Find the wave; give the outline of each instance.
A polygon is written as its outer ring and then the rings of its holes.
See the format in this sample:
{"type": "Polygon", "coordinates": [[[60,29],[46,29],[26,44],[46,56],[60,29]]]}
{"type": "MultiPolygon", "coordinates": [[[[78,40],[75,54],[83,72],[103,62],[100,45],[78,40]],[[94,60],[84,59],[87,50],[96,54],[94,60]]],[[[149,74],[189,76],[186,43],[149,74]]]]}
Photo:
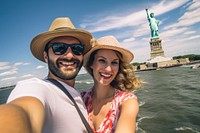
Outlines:
{"type": "Polygon", "coordinates": [[[143,119],[151,119],[155,117],[153,116],[145,116],[143,117],[142,117],[137,120],[138,124],[142,122],[143,119]]]}
{"type": "Polygon", "coordinates": [[[75,83],[82,84],[82,83],[89,84],[93,84],[93,81],[87,81],[81,80],[83,81],[75,81],[75,83]]]}
{"type": "MultiPolygon", "coordinates": [[[[139,124],[143,121],[141,120],[147,119],[151,119],[155,117],[153,116],[146,116],[139,118],[136,122],[136,131],[140,133],[148,133],[146,131],[139,127],[139,124]]],[[[144,102],[143,102],[144,104],[146,103],[144,102]]]]}
{"type": "Polygon", "coordinates": [[[141,83],[144,84],[149,84],[149,83],[143,80],[141,80],[141,83]]]}
{"type": "Polygon", "coordinates": [[[200,131],[197,131],[197,129],[192,129],[191,127],[187,127],[183,126],[184,127],[175,128],[176,131],[183,131],[188,130],[193,132],[194,133],[200,133],[200,131]]]}
{"type": "Polygon", "coordinates": [[[86,82],[86,84],[93,84],[93,82],[86,82]]]}
{"type": "Polygon", "coordinates": [[[143,107],[141,106],[145,105],[145,102],[141,101],[140,103],[139,101],[139,107],[143,107]]]}
{"type": "Polygon", "coordinates": [[[185,67],[186,68],[191,67],[195,65],[200,65],[200,63],[194,63],[196,64],[185,65],[179,66],[181,67],[185,67]]]}
{"type": "Polygon", "coordinates": [[[141,128],[137,126],[136,127],[136,131],[139,133],[148,133],[146,131],[141,128]]]}

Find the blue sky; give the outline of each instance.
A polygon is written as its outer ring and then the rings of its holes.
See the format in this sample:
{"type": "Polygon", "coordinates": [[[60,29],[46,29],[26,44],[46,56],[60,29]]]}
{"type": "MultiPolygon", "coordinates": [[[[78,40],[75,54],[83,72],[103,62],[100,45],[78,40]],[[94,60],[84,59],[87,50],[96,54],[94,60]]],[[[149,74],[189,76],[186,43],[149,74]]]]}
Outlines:
{"type": "MultiPolygon", "coordinates": [[[[47,65],[39,61],[33,57],[30,51],[30,43],[33,37],[40,33],[48,30],[51,23],[56,17],[69,17],[77,29],[78,28],[89,30],[93,35],[95,39],[107,35],[114,35],[119,41],[123,47],[127,48],[133,52],[135,56],[134,62],[146,62],[150,57],[150,47],[149,43],[150,37],[150,31],[145,9],[148,8],[150,12],[154,12],[156,19],[160,20],[159,31],[160,39],[162,39],[162,46],[166,57],[170,57],[187,54],[200,54],[200,0],[117,0],[107,0],[103,1],[85,0],[36,0],[32,1],[22,0],[1,0],[0,9],[0,14],[1,18],[0,23],[0,51],[0,87],[15,84],[17,81],[32,77],[38,77],[42,78],[46,76],[47,72],[47,65]]],[[[86,72],[82,68],[81,73],[86,72]]]]}

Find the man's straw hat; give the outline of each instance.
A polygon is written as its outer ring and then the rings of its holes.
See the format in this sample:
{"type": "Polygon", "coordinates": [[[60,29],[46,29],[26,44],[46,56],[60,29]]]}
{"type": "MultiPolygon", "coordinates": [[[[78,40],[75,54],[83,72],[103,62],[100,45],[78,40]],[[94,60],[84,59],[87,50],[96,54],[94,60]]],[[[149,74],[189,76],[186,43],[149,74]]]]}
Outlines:
{"type": "Polygon", "coordinates": [[[87,63],[88,65],[88,63],[90,56],[94,51],[102,49],[108,49],[116,51],[120,53],[121,53],[122,57],[123,58],[121,58],[124,63],[129,63],[133,60],[134,56],[132,52],[128,50],[123,48],[114,36],[107,36],[100,38],[97,40],[91,40],[91,42],[93,46],[91,50],[86,54],[84,56],[84,65],[85,67],[87,63]]]}
{"type": "Polygon", "coordinates": [[[49,31],[45,32],[42,33],[36,36],[31,42],[30,48],[32,53],[35,57],[41,61],[45,62],[43,56],[44,49],[46,44],[51,40],[54,38],[62,36],[69,36],[74,37],[80,40],[81,43],[85,45],[84,54],[88,52],[91,48],[90,41],[92,38],[92,37],[91,33],[85,30],[77,29],[74,26],[69,18],[56,18],[52,23],[49,29],[49,31]]]}

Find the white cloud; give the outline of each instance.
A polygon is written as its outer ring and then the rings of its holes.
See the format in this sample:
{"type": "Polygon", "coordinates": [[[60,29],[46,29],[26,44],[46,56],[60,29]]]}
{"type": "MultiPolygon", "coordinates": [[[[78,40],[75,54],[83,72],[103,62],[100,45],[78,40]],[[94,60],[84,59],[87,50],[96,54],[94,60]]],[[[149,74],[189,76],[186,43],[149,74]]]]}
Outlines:
{"type": "Polygon", "coordinates": [[[185,35],[194,34],[197,32],[195,31],[188,31],[184,33],[185,35]]]}
{"type": "Polygon", "coordinates": [[[185,38],[183,38],[177,41],[182,42],[195,39],[200,39],[200,35],[194,35],[196,36],[192,36],[185,38]]]}
{"type": "Polygon", "coordinates": [[[192,4],[189,6],[188,10],[192,10],[200,7],[200,1],[198,0],[193,0],[192,4]]]}
{"type": "Polygon", "coordinates": [[[16,77],[8,77],[10,78],[5,78],[1,79],[1,81],[5,81],[12,80],[16,79],[16,77]]]}
{"type": "Polygon", "coordinates": [[[17,62],[13,64],[15,65],[14,66],[26,65],[30,65],[31,64],[27,62],[25,63],[21,62],[17,62]]]}
{"type": "Polygon", "coordinates": [[[0,73],[0,78],[2,76],[6,76],[16,74],[18,72],[14,70],[10,70],[12,71],[8,71],[6,72],[0,73]]]}
{"type": "Polygon", "coordinates": [[[136,40],[134,39],[136,38],[133,37],[123,40],[123,42],[130,42],[136,40]]]}
{"type": "MultiPolygon", "coordinates": [[[[102,17],[91,17],[91,22],[81,24],[83,27],[83,24],[85,28],[92,32],[106,31],[108,30],[122,28],[124,27],[137,26],[146,22],[146,15],[145,10],[143,10],[129,14],[123,14],[125,15],[120,14],[120,16],[115,15],[117,14],[105,15],[99,15],[102,17]],[[95,19],[92,19],[93,18],[95,19]]],[[[161,1],[158,5],[156,5],[152,8],[148,9],[153,12],[157,12],[157,15],[160,15],[167,12],[172,10],[181,6],[187,2],[187,0],[177,1],[173,1],[167,2],[167,0],[163,0],[165,1],[161,1]],[[156,7],[158,8],[153,8],[156,7]]]]}
{"type": "Polygon", "coordinates": [[[30,65],[30,63],[23,63],[23,65],[30,65]]]}
{"type": "Polygon", "coordinates": [[[0,62],[0,67],[3,66],[8,65],[10,63],[8,62],[0,62]]]}
{"type": "MultiPolygon", "coordinates": [[[[197,43],[193,43],[193,45],[192,45],[186,41],[181,39],[180,39],[176,41],[172,41],[171,40],[170,45],[164,43],[163,47],[164,45],[165,47],[164,46],[165,54],[167,55],[174,56],[186,54],[196,54],[200,53],[200,45],[197,43]],[[176,44],[179,43],[179,45],[176,44]]],[[[194,40],[190,40],[191,42],[194,40]]],[[[186,38],[185,38],[186,40],[188,39],[186,38]]]]}
{"type": "Polygon", "coordinates": [[[23,67],[31,64],[27,62],[25,63],[21,62],[17,62],[13,64],[11,72],[12,71],[16,71],[23,68],[20,67],[23,67]]]}
{"type": "Polygon", "coordinates": [[[37,65],[36,69],[42,69],[46,67],[44,66],[40,66],[42,65],[38,66],[37,65]]]}
{"type": "Polygon", "coordinates": [[[4,70],[12,68],[10,67],[12,66],[8,66],[9,62],[0,62],[0,70],[4,70]]]}
{"type": "Polygon", "coordinates": [[[167,38],[171,38],[177,36],[178,34],[178,36],[185,32],[187,32],[188,28],[174,28],[170,30],[166,30],[159,35],[164,39],[167,38]]]}
{"type": "Polygon", "coordinates": [[[3,66],[1,67],[0,65],[0,70],[4,70],[9,69],[12,67],[10,66],[3,66]]]}
{"type": "Polygon", "coordinates": [[[189,6],[186,10],[186,11],[178,20],[178,22],[171,25],[165,27],[164,29],[169,29],[177,27],[186,26],[190,26],[200,22],[200,8],[196,8],[199,7],[200,7],[200,1],[196,2],[194,2],[190,5],[189,6]]]}
{"type": "Polygon", "coordinates": [[[135,49],[133,50],[134,58],[133,62],[146,62],[148,58],[149,60],[150,56],[150,47],[147,43],[146,47],[140,48],[135,49]]]}
{"type": "Polygon", "coordinates": [[[17,62],[13,65],[16,66],[18,66],[24,64],[21,62],[17,62]]]}
{"type": "Polygon", "coordinates": [[[31,74],[28,74],[21,76],[22,78],[33,77],[33,75],[31,74]]]}

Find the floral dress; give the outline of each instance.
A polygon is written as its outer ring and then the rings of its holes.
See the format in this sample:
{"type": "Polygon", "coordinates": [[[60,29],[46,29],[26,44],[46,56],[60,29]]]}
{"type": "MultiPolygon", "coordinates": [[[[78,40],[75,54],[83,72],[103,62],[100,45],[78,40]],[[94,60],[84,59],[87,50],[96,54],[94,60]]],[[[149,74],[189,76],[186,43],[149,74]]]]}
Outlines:
{"type": "MultiPolygon", "coordinates": [[[[110,108],[107,114],[97,130],[96,129],[95,133],[114,133],[114,132],[116,128],[117,122],[119,118],[120,114],[120,106],[122,103],[123,102],[131,98],[133,98],[137,99],[137,98],[133,93],[125,92],[115,89],[115,95],[110,106],[110,108]]],[[[88,112],[89,118],[89,123],[90,125],[93,129],[94,130],[92,122],[92,109],[93,111],[92,102],[93,90],[88,91],[90,92],[82,92],[81,94],[83,98],[83,100],[86,106],[88,112]]]]}

